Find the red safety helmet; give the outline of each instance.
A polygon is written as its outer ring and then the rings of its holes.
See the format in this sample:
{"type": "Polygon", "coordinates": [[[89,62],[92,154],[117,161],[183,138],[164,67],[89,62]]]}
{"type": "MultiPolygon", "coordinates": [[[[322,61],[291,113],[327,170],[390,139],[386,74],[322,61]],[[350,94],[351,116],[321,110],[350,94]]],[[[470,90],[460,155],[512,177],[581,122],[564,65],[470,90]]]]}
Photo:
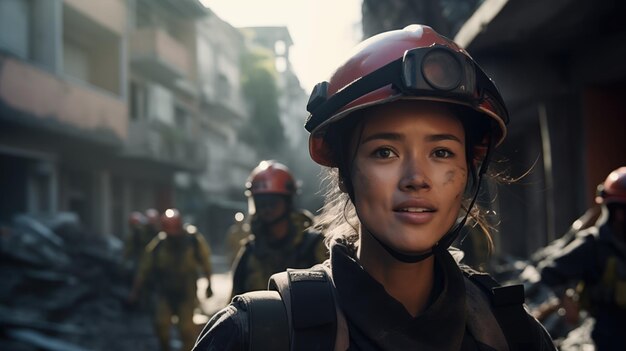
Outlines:
{"type": "Polygon", "coordinates": [[[135,228],[145,225],[147,222],[146,216],[144,216],[141,212],[135,211],[130,214],[128,219],[128,223],[130,227],[135,228]]]}
{"type": "Polygon", "coordinates": [[[597,195],[595,199],[596,203],[601,204],[619,203],[626,204],[626,167],[620,167],[609,174],[604,182],[599,185],[598,184],[597,195]]]}
{"type": "Polygon", "coordinates": [[[246,195],[251,196],[263,194],[276,194],[293,196],[296,192],[296,183],[289,169],[284,165],[278,162],[271,160],[260,161],[258,166],[252,171],[246,182],[246,195]]]}
{"type": "Polygon", "coordinates": [[[148,224],[153,226],[156,227],[159,225],[160,219],[160,215],[159,211],[153,208],[152,208],[145,210],[145,216],[148,224]]]}
{"type": "Polygon", "coordinates": [[[168,236],[175,236],[183,234],[183,225],[182,220],[180,214],[178,210],[173,208],[169,208],[161,216],[160,222],[161,226],[161,230],[165,232],[168,236]]]}
{"type": "MultiPolygon", "coordinates": [[[[432,28],[422,25],[410,25],[401,30],[395,30],[379,34],[364,41],[355,48],[352,55],[333,73],[329,81],[316,84],[306,107],[310,114],[304,127],[311,133],[309,140],[309,149],[312,159],[319,164],[331,167],[336,166],[332,152],[324,137],[327,127],[355,111],[368,107],[401,99],[411,99],[444,102],[467,107],[469,111],[474,111],[471,118],[485,118],[490,121],[491,141],[494,145],[500,144],[506,135],[506,125],[508,121],[508,113],[503,100],[493,82],[472,59],[469,54],[452,41],[438,34],[432,28]]],[[[477,154],[484,154],[484,145],[475,150],[477,154]]]]}

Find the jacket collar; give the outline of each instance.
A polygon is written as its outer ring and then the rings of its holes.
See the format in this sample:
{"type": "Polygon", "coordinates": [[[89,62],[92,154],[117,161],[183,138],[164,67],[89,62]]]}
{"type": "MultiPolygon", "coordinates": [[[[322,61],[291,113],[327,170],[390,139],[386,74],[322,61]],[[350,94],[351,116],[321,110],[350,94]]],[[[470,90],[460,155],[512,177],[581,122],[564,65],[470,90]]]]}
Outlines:
{"type": "Polygon", "coordinates": [[[466,308],[464,276],[452,256],[445,249],[435,252],[435,278],[439,283],[439,294],[433,297],[431,305],[419,316],[413,317],[407,312],[403,305],[388,294],[382,286],[365,271],[356,258],[354,248],[336,242],[331,248],[332,273],[337,289],[338,299],[350,327],[350,338],[359,348],[389,350],[409,349],[432,350],[459,350],[465,333],[466,308]]]}

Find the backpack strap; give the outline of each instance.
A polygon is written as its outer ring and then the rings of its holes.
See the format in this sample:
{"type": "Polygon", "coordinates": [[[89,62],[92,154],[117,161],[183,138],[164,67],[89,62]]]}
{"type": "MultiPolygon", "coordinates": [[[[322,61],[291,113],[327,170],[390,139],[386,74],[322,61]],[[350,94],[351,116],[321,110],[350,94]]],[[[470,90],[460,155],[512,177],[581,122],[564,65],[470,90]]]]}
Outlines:
{"type": "Polygon", "coordinates": [[[334,287],[330,278],[324,269],[288,269],[287,271],[273,275],[270,279],[269,289],[278,291],[283,299],[290,327],[291,350],[334,350],[337,332],[337,313],[333,291],[334,287]]]}
{"type": "Polygon", "coordinates": [[[334,285],[329,275],[322,265],[318,265],[310,269],[292,269],[272,275],[269,282],[269,290],[249,292],[235,297],[235,299],[243,303],[249,315],[249,350],[274,350],[278,351],[301,350],[305,351],[314,350],[346,350],[349,344],[347,324],[345,318],[336,303],[334,293],[334,285]]]}
{"type": "Polygon", "coordinates": [[[530,350],[534,349],[533,344],[535,338],[531,332],[532,328],[529,324],[529,317],[524,307],[525,298],[523,285],[519,284],[506,286],[500,286],[490,275],[463,268],[463,273],[486,293],[490,300],[493,309],[493,313],[506,339],[510,351],[517,351],[530,350]]]}
{"type": "Polygon", "coordinates": [[[290,339],[289,333],[283,332],[289,329],[289,325],[286,311],[281,297],[277,291],[264,290],[250,292],[234,297],[247,306],[249,341],[248,350],[253,351],[264,350],[289,351],[290,339]]]}

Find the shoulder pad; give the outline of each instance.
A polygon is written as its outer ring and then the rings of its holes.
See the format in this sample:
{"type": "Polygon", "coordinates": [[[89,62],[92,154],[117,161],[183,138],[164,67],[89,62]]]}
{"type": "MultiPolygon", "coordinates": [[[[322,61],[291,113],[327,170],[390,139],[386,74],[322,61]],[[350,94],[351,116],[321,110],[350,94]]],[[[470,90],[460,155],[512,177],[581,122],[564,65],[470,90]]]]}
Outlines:
{"type": "Polygon", "coordinates": [[[292,221],[296,224],[296,225],[305,229],[312,226],[314,223],[314,217],[309,211],[305,210],[297,210],[299,211],[294,211],[291,216],[292,221]]]}
{"type": "Polygon", "coordinates": [[[233,298],[233,303],[240,305],[248,312],[249,332],[249,340],[250,350],[255,350],[260,349],[267,350],[290,350],[290,340],[289,336],[290,326],[287,317],[285,306],[278,292],[269,290],[262,290],[244,293],[233,298]]]}

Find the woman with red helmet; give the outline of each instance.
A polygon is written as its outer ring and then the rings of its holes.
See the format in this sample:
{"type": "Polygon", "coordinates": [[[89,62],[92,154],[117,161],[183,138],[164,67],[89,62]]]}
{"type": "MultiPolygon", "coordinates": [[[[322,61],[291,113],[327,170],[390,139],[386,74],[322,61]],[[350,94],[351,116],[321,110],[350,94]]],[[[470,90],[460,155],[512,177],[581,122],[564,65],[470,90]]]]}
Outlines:
{"type": "MultiPolygon", "coordinates": [[[[278,289],[287,312],[289,348],[296,350],[554,350],[549,334],[523,310],[523,287],[501,288],[487,276],[459,266],[448,249],[469,217],[478,222],[480,218],[474,203],[489,162],[491,149],[499,144],[506,135],[507,110],[495,85],[465,51],[427,26],[413,25],[405,28],[380,34],[362,42],[327,81],[316,86],[306,107],[310,114],[304,127],[310,132],[309,149],[313,161],[328,168],[330,180],[321,220],[331,253],[331,259],[315,269],[287,272],[288,288],[284,287],[280,275],[273,277],[270,286],[278,289]],[[312,290],[324,280],[330,283],[331,298],[312,290]]],[[[256,348],[259,311],[254,294],[246,294],[219,313],[209,322],[196,345],[196,350],[235,350],[256,348]]]]}
{"type": "Polygon", "coordinates": [[[596,319],[591,336],[598,351],[626,349],[626,336],[623,332],[626,321],[626,167],[620,167],[609,174],[603,183],[598,185],[595,202],[601,206],[602,212],[595,225],[577,233],[577,238],[564,248],[540,263],[542,282],[550,286],[563,301],[568,292],[575,289],[567,289],[574,287],[580,295],[579,306],[563,304],[567,312],[577,317],[579,312],[578,307],[585,309],[596,319]]]}

